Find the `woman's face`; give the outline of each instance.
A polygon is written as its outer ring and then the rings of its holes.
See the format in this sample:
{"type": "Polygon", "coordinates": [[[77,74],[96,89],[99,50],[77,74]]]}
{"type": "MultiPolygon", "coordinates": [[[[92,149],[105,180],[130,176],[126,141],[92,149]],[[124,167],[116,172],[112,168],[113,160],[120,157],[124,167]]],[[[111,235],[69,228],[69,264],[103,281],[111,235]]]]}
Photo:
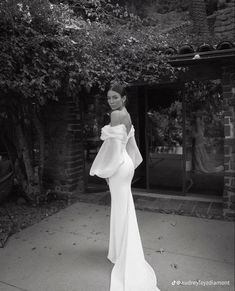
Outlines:
{"type": "Polygon", "coordinates": [[[108,103],[112,110],[119,110],[123,107],[125,100],[125,95],[123,98],[118,92],[111,90],[109,90],[107,94],[107,99],[108,103]]]}

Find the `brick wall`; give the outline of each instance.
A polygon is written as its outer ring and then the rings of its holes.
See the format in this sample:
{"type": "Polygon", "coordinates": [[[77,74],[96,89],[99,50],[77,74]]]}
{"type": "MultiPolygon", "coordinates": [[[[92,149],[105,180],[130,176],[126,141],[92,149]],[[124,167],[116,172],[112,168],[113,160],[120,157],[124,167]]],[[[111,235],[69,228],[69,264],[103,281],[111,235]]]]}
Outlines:
{"type": "Polygon", "coordinates": [[[67,127],[67,135],[66,133],[67,140],[67,144],[66,167],[66,176],[68,188],[68,192],[78,192],[76,191],[83,192],[84,190],[84,152],[82,134],[83,128],[83,124],[81,112],[79,106],[79,104],[74,102],[73,100],[69,100],[68,103],[67,127]]]}
{"type": "Polygon", "coordinates": [[[191,8],[191,16],[193,20],[193,30],[198,36],[201,40],[205,41],[207,40],[208,30],[205,5],[205,1],[203,0],[199,0],[195,1],[191,0],[190,2],[191,8]]]}
{"type": "Polygon", "coordinates": [[[84,176],[83,171],[84,167],[82,133],[82,123],[79,105],[74,102],[71,100],[64,100],[59,103],[55,102],[48,106],[44,113],[46,146],[45,161],[45,169],[44,182],[47,187],[54,190],[58,193],[68,195],[72,193],[84,190],[84,176]]]}
{"type": "Polygon", "coordinates": [[[223,68],[222,83],[223,87],[224,109],[224,132],[225,136],[224,143],[224,192],[223,196],[224,208],[224,215],[228,218],[235,219],[235,77],[234,66],[228,66],[223,68]]]}

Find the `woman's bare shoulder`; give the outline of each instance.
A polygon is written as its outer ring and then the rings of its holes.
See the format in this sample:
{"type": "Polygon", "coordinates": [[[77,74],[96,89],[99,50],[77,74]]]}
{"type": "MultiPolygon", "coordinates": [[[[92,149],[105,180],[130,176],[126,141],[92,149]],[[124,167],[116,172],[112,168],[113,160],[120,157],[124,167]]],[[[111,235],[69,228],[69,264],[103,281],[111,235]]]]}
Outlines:
{"type": "Polygon", "coordinates": [[[119,110],[116,110],[112,111],[110,116],[111,118],[111,125],[114,125],[112,126],[120,124],[121,118],[120,112],[119,110]]]}
{"type": "Polygon", "coordinates": [[[120,110],[115,110],[113,111],[112,111],[110,116],[113,117],[119,117],[121,113],[120,110]]]}
{"type": "Polygon", "coordinates": [[[126,111],[114,110],[113,112],[112,110],[111,117],[111,125],[116,126],[114,125],[122,124],[126,125],[128,127],[130,126],[131,122],[130,114],[126,111]]]}
{"type": "Polygon", "coordinates": [[[112,110],[111,117],[111,125],[116,126],[114,125],[125,124],[125,121],[127,117],[125,116],[127,116],[126,113],[119,110],[114,110],[113,112],[112,110]]]}

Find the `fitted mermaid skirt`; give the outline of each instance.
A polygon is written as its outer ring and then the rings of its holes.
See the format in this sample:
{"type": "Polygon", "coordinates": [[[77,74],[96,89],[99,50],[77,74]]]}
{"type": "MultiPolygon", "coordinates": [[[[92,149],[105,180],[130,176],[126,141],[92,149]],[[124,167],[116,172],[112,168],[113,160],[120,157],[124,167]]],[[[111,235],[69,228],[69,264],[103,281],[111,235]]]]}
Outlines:
{"type": "Polygon", "coordinates": [[[110,235],[109,242],[108,259],[115,264],[111,272],[110,291],[160,291],[157,287],[157,280],[154,271],[145,259],[140,235],[137,220],[131,188],[131,183],[134,173],[134,166],[130,157],[126,151],[124,151],[124,161],[114,175],[109,178],[109,187],[111,195],[110,235]]]}

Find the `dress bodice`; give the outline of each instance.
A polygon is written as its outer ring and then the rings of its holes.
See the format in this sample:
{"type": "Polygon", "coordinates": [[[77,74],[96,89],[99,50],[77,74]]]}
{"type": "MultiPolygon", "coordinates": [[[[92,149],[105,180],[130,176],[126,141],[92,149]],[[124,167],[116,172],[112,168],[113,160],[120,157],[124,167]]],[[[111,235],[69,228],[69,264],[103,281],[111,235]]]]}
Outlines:
{"type": "Polygon", "coordinates": [[[135,169],[142,161],[142,157],[137,146],[134,133],[135,133],[133,124],[128,134],[125,124],[120,124],[115,126],[107,125],[102,128],[100,137],[103,142],[94,160],[90,170],[90,175],[96,175],[102,178],[108,178],[112,176],[124,161],[124,151],[126,150],[132,161],[135,169]]]}
{"type": "Polygon", "coordinates": [[[108,138],[115,138],[119,139],[122,143],[124,145],[126,145],[130,137],[133,137],[135,131],[133,125],[132,125],[130,130],[128,134],[127,131],[127,129],[125,125],[124,124],[120,124],[115,126],[111,126],[110,124],[105,126],[101,129],[101,140],[105,140],[108,138]]]}

